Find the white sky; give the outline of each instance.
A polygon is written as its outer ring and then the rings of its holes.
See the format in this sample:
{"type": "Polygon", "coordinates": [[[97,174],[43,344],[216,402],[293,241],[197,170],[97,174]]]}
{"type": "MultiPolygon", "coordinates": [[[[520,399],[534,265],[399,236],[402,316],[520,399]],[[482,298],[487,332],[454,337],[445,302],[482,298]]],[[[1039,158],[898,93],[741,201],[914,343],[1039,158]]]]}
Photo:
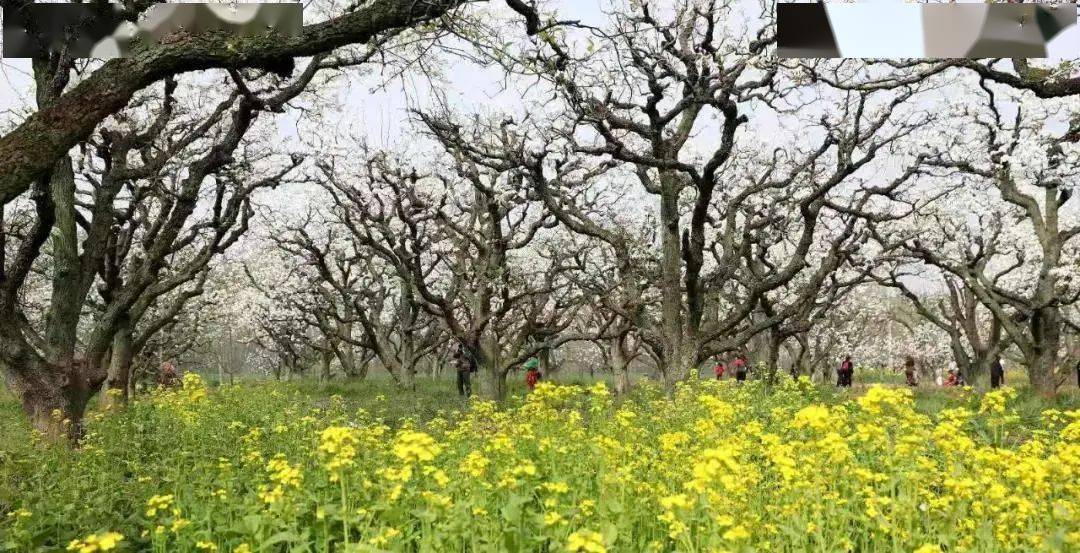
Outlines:
{"type": "MultiPolygon", "coordinates": [[[[314,132],[323,133],[341,133],[354,136],[362,135],[372,146],[386,148],[398,146],[407,135],[407,108],[427,105],[432,94],[427,80],[415,77],[397,80],[380,89],[374,89],[380,82],[378,78],[353,76],[340,90],[340,112],[333,120],[338,128],[329,129],[322,125],[314,132]]],[[[523,88],[519,86],[500,92],[502,72],[484,68],[461,60],[448,69],[445,84],[441,91],[456,110],[473,113],[518,112],[523,109],[521,98],[523,88]]],[[[33,106],[33,91],[29,60],[7,59],[0,62],[0,114],[33,106]]],[[[610,4],[609,0],[552,0],[544,6],[556,10],[560,19],[580,20],[584,23],[602,25],[606,20],[602,6],[610,4]]],[[[1050,45],[1051,57],[1080,57],[1080,26],[1073,25],[1050,45]]],[[[279,121],[284,142],[289,142],[298,130],[295,123],[290,124],[287,117],[279,121]]],[[[894,35],[901,36],[913,27],[898,21],[894,35]]],[[[901,4],[900,0],[863,0],[864,2],[901,4]]],[[[744,0],[748,4],[756,4],[756,0],[744,0]]]]}
{"type": "MultiPolygon", "coordinates": [[[[827,9],[828,18],[837,38],[839,50],[846,55],[857,55],[861,57],[921,57],[925,55],[923,28],[923,12],[911,4],[894,0],[862,0],[856,4],[844,3],[831,3],[827,9]]],[[[1069,59],[1080,56],[1080,26],[1072,25],[1057,36],[1047,45],[1047,59],[1069,59]]],[[[963,0],[957,3],[971,3],[984,4],[983,0],[963,0]]]]}
{"type": "MultiPolygon", "coordinates": [[[[380,83],[377,78],[354,77],[342,93],[342,116],[338,119],[344,125],[349,125],[358,120],[364,121],[366,133],[375,144],[382,140],[388,146],[401,135],[400,130],[406,109],[423,105],[430,96],[426,80],[414,78],[405,83],[396,81],[383,90],[371,90],[380,83]],[[357,120],[353,115],[363,116],[357,120]]],[[[493,70],[486,70],[472,63],[461,61],[448,70],[446,87],[443,91],[455,106],[466,111],[475,111],[481,108],[492,111],[520,108],[520,94],[510,91],[498,95],[500,72],[493,70]]],[[[34,105],[30,59],[2,59],[0,63],[0,113],[27,107],[34,105]]],[[[579,20],[588,24],[603,24],[606,18],[600,7],[607,0],[553,0],[544,4],[557,10],[560,19],[579,20]]]]}
{"type": "Polygon", "coordinates": [[[1062,33],[1051,41],[1047,46],[1048,57],[1056,59],[1073,59],[1080,56],[1080,23],[1069,27],[1062,33]]]}

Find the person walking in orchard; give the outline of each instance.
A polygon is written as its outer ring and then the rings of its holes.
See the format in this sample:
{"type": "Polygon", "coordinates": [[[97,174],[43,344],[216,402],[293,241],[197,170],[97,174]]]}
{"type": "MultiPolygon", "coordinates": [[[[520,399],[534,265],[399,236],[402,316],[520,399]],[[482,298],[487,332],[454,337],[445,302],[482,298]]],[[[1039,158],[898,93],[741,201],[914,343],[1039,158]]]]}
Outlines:
{"type": "Polygon", "coordinates": [[[917,386],[915,365],[915,361],[912,356],[908,355],[905,360],[904,372],[907,385],[913,387],[917,386]]]}
{"type": "Polygon", "coordinates": [[[165,388],[174,388],[179,387],[179,379],[175,365],[170,361],[165,361],[162,365],[158,380],[159,385],[165,388]]]}
{"type": "Polygon", "coordinates": [[[714,366],[714,374],[716,380],[722,380],[723,375],[725,371],[725,365],[721,359],[717,359],[717,360],[714,366]]]}
{"type": "Polygon", "coordinates": [[[460,395],[465,398],[470,397],[472,392],[471,383],[471,374],[476,371],[476,363],[475,359],[468,350],[467,346],[460,342],[454,356],[457,380],[457,387],[460,395]]]}
{"type": "Polygon", "coordinates": [[[840,387],[850,387],[852,384],[852,378],[854,370],[850,355],[846,355],[838,370],[838,378],[837,385],[840,387]]]}
{"type": "Polygon", "coordinates": [[[530,392],[534,390],[537,383],[541,380],[542,376],[539,370],[539,361],[535,356],[526,361],[525,365],[526,371],[525,380],[527,388],[530,392]]]}
{"type": "Polygon", "coordinates": [[[745,354],[739,354],[733,362],[733,367],[736,379],[738,382],[742,382],[746,380],[747,372],[747,364],[745,354]]]}
{"type": "Polygon", "coordinates": [[[948,375],[944,381],[943,386],[948,387],[955,387],[959,385],[960,380],[958,371],[953,368],[949,368],[948,375]]]}
{"type": "Polygon", "coordinates": [[[1000,356],[997,356],[990,369],[991,387],[995,389],[1005,384],[1004,383],[1004,370],[1000,356]]]}

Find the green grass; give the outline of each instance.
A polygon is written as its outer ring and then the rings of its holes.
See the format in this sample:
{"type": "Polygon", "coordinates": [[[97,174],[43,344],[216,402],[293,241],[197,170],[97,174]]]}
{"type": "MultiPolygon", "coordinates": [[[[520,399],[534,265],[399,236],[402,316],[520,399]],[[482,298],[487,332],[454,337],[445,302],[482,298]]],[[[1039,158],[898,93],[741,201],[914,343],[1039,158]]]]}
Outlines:
{"type": "Polygon", "coordinates": [[[0,466],[18,456],[25,456],[31,446],[26,438],[29,434],[29,424],[18,401],[2,386],[0,386],[0,466]]]}
{"type": "MultiPolygon", "coordinates": [[[[332,396],[340,396],[349,412],[362,408],[393,428],[407,421],[424,422],[439,416],[448,416],[462,409],[465,404],[457,393],[454,381],[447,378],[422,377],[417,379],[415,390],[404,390],[395,385],[387,376],[379,374],[360,380],[335,379],[327,383],[307,378],[288,382],[288,387],[297,391],[308,405],[325,408],[332,396]]],[[[28,438],[30,431],[28,422],[16,398],[0,385],[0,464],[28,456],[33,446],[28,438]]],[[[1034,426],[1045,409],[1069,410],[1080,409],[1080,390],[1066,385],[1055,398],[1045,398],[1032,393],[1026,386],[1021,386],[1014,404],[1024,426],[1034,426]]],[[[968,392],[955,388],[943,388],[930,383],[915,388],[916,409],[923,414],[932,415],[946,409],[965,405],[968,392]]],[[[883,371],[866,371],[857,375],[855,385],[850,391],[820,385],[821,399],[828,403],[838,403],[863,392],[874,383],[902,386],[902,377],[883,371]]],[[[587,375],[557,374],[551,379],[558,383],[588,385],[600,380],[611,381],[605,377],[590,379],[587,375]]],[[[509,388],[510,402],[515,404],[526,394],[525,385],[512,375],[509,388]]],[[[473,388],[476,394],[483,395],[484,385],[479,377],[474,377],[473,388]]],[[[0,504],[4,487],[0,484],[0,504]]],[[[243,385],[255,385],[256,380],[243,385]]]]}
{"type": "MultiPolygon", "coordinates": [[[[416,390],[402,390],[386,374],[376,373],[363,380],[336,378],[326,383],[313,379],[300,379],[288,382],[289,386],[297,390],[314,406],[325,406],[331,396],[340,396],[351,411],[361,407],[390,424],[407,419],[423,421],[462,409],[464,403],[458,395],[454,380],[447,377],[417,377],[416,390]]],[[[25,452],[31,447],[26,438],[29,426],[17,399],[0,385],[0,460],[25,452]]],[[[1009,372],[1009,382],[1017,384],[1020,394],[1016,400],[1019,413],[1026,421],[1036,421],[1043,410],[1051,408],[1067,410],[1080,408],[1080,390],[1067,384],[1056,397],[1048,399],[1032,394],[1023,383],[1023,374],[1009,372]]],[[[938,387],[929,379],[924,379],[922,384],[914,390],[917,409],[925,415],[963,404],[964,392],[959,389],[938,387]]],[[[856,375],[854,388],[849,392],[821,385],[824,400],[838,403],[852,394],[859,394],[871,384],[903,386],[903,376],[886,370],[860,369],[856,375]]],[[[550,380],[563,384],[589,385],[601,380],[611,386],[611,378],[599,372],[595,378],[575,373],[556,373],[550,380]]],[[[523,396],[527,390],[516,374],[510,374],[509,393],[511,399],[523,396]]],[[[482,396],[484,392],[483,376],[474,375],[473,392],[482,396]]],[[[97,403],[92,402],[91,411],[97,403]]]]}

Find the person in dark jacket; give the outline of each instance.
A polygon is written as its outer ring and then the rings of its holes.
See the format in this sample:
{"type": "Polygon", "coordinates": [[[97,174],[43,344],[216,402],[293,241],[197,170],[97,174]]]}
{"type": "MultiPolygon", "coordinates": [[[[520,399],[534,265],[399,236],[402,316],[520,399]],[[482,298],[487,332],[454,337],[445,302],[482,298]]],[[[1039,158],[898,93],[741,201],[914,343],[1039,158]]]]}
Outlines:
{"type": "Polygon", "coordinates": [[[457,379],[457,387],[460,395],[466,398],[470,397],[472,392],[471,383],[471,374],[476,371],[476,363],[475,359],[465,344],[459,344],[454,356],[457,379]]]}
{"type": "Polygon", "coordinates": [[[992,365],[990,370],[991,388],[998,388],[1004,384],[1004,369],[999,355],[992,365]]]}
{"type": "Polygon", "coordinates": [[[852,378],[854,370],[850,355],[846,355],[838,370],[838,378],[837,385],[840,387],[850,387],[852,384],[852,378]]]}
{"type": "Polygon", "coordinates": [[[733,367],[735,374],[736,380],[740,382],[745,381],[747,376],[747,362],[744,354],[740,354],[733,362],[733,367]]]}
{"type": "Polygon", "coordinates": [[[914,387],[918,386],[917,385],[915,365],[915,361],[913,357],[909,355],[905,360],[904,372],[907,385],[914,387]]]}
{"type": "Polygon", "coordinates": [[[158,378],[158,384],[165,388],[175,388],[180,387],[180,380],[175,365],[170,361],[165,361],[162,365],[161,371],[158,378]]]}

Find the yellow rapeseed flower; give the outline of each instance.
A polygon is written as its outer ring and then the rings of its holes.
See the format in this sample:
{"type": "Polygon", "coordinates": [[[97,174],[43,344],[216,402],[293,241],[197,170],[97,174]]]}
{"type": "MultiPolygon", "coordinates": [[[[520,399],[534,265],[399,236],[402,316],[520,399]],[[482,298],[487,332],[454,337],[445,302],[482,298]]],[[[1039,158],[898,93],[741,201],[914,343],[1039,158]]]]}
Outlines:
{"type": "Polygon", "coordinates": [[[99,534],[92,534],[80,540],[79,539],[73,540],[69,543],[66,550],[81,553],[94,553],[108,551],[115,549],[124,538],[122,534],[115,532],[107,532],[99,534]]]}
{"type": "Polygon", "coordinates": [[[795,413],[790,424],[793,428],[800,429],[808,428],[817,431],[823,431],[827,429],[832,425],[831,420],[831,413],[827,406],[814,404],[803,408],[795,413]]]}
{"type": "Polygon", "coordinates": [[[354,457],[356,456],[359,439],[355,430],[351,428],[339,426],[331,426],[321,432],[319,450],[324,457],[326,469],[331,473],[330,481],[337,482],[345,470],[355,465],[354,457]]]}
{"type": "Polygon", "coordinates": [[[576,552],[591,553],[606,553],[607,549],[604,544],[602,535],[596,532],[587,530],[578,530],[567,537],[566,550],[572,553],[576,552]]]}
{"type": "Polygon", "coordinates": [[[431,436],[425,433],[411,430],[403,430],[397,435],[393,450],[395,456],[406,462],[430,462],[441,452],[442,448],[431,436]]]}
{"type": "Polygon", "coordinates": [[[744,540],[750,538],[751,536],[750,532],[742,525],[737,525],[724,532],[722,537],[726,540],[731,541],[735,541],[744,540]]]}
{"type": "Polygon", "coordinates": [[[172,505],[174,497],[171,493],[166,495],[156,495],[151,497],[147,502],[147,506],[146,517],[155,517],[159,511],[165,511],[172,505]]]}

